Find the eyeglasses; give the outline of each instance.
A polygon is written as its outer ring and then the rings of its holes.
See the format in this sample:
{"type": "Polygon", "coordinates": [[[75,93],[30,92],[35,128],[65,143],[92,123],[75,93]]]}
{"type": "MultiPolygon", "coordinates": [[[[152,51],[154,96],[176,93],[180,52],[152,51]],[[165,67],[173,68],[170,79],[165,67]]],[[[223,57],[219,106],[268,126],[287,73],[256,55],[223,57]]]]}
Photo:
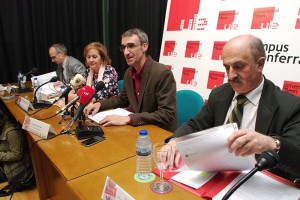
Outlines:
{"type": "Polygon", "coordinates": [[[58,54],[62,52],[61,51],[57,52],[58,53],[54,56],[50,56],[51,59],[55,59],[58,54]]]}
{"type": "Polygon", "coordinates": [[[140,45],[142,45],[142,43],[140,44],[129,43],[126,45],[121,45],[119,48],[122,53],[126,48],[129,50],[129,51],[140,45]]]}

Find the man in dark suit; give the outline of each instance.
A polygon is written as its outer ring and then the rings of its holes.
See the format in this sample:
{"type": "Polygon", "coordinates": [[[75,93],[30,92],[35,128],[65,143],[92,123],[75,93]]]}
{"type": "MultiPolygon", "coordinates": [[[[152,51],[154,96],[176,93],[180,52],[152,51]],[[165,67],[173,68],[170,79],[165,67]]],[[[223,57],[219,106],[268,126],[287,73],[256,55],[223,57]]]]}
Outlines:
{"type": "MultiPolygon", "coordinates": [[[[227,143],[228,151],[234,153],[238,156],[244,156],[262,153],[267,150],[273,150],[279,153],[280,159],[280,163],[272,172],[285,178],[293,180],[300,176],[300,98],[281,90],[270,81],[264,77],[262,73],[266,57],[264,47],[261,40],[251,35],[240,35],[228,41],[223,48],[222,57],[224,67],[228,76],[228,82],[212,90],[207,103],[198,114],[180,127],[175,131],[173,137],[178,137],[220,125],[226,124],[234,106],[236,101],[236,97],[241,94],[246,96],[247,100],[244,106],[244,113],[240,129],[236,131],[228,138],[227,143]]],[[[173,147],[175,151],[174,159],[171,167],[177,167],[180,160],[180,156],[176,148],[175,140],[171,139],[169,142],[173,147]]]]}
{"type": "Polygon", "coordinates": [[[73,57],[67,55],[67,49],[65,45],[60,43],[57,43],[50,46],[49,51],[49,55],[51,59],[51,61],[57,64],[57,70],[56,72],[58,77],[60,81],[59,83],[56,83],[56,85],[69,84],[70,80],[77,74],[81,74],[82,76],[86,72],[86,68],[80,61],[73,57]]]}
{"type": "Polygon", "coordinates": [[[166,66],[155,61],[149,56],[147,56],[148,42],[148,37],[146,33],[139,29],[131,29],[122,34],[122,40],[120,49],[123,53],[127,63],[130,67],[126,71],[124,77],[124,83],[122,91],[118,97],[100,101],[85,107],[84,112],[87,117],[92,110],[92,115],[96,114],[100,109],[103,110],[111,108],[126,108],[134,114],[128,116],[110,115],[99,122],[104,126],[119,125],[128,125],[137,126],[147,124],[153,124],[170,131],[174,131],[177,127],[176,106],[176,83],[173,74],[166,66]]]}

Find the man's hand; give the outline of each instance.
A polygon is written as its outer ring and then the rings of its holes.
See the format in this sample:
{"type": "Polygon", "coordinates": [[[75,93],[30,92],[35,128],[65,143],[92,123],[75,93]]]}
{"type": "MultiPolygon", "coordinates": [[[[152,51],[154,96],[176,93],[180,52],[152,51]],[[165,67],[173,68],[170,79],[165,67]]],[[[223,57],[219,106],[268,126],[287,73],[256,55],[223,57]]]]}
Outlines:
{"type": "Polygon", "coordinates": [[[251,130],[245,129],[241,130],[239,130],[234,132],[227,140],[227,145],[229,153],[233,152],[238,156],[246,156],[254,154],[259,154],[265,151],[270,150],[275,150],[276,148],[276,144],[273,138],[269,136],[261,134],[257,132],[251,130]]]}
{"type": "Polygon", "coordinates": [[[130,120],[130,117],[128,116],[113,115],[109,115],[107,116],[98,123],[104,126],[121,125],[125,125],[129,124],[130,120]]]}
{"type": "Polygon", "coordinates": [[[98,112],[101,106],[101,103],[99,102],[95,102],[97,103],[92,103],[86,106],[83,111],[86,117],[89,117],[87,116],[91,113],[89,112],[93,112],[90,114],[94,115],[98,112]]]}
{"type": "Polygon", "coordinates": [[[170,164],[168,168],[170,169],[168,170],[172,170],[174,168],[179,168],[180,166],[181,156],[176,146],[176,144],[175,139],[171,139],[168,143],[169,144],[172,146],[172,153],[171,160],[170,164]]]}
{"type": "Polygon", "coordinates": [[[56,87],[61,87],[59,86],[65,85],[62,81],[58,81],[54,83],[53,86],[56,87]]]}

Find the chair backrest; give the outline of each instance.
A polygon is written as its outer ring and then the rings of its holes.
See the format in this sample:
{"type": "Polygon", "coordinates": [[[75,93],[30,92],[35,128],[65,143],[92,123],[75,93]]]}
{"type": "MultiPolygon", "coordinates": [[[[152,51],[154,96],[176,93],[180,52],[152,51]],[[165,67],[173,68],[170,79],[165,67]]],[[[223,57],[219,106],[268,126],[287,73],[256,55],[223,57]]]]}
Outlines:
{"type": "Polygon", "coordinates": [[[119,80],[118,83],[118,88],[120,94],[121,92],[123,87],[124,81],[125,80],[119,80]]]}
{"type": "Polygon", "coordinates": [[[181,90],[176,92],[176,102],[178,121],[178,126],[179,126],[183,125],[181,124],[187,121],[200,111],[204,103],[203,99],[201,96],[201,95],[194,91],[190,90],[181,90]]]}

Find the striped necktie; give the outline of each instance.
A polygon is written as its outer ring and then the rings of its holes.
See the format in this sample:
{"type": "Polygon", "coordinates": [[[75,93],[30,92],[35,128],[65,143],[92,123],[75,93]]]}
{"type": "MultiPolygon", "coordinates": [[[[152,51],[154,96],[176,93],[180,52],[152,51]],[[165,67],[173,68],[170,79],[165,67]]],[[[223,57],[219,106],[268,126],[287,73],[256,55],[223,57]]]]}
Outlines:
{"type": "Polygon", "coordinates": [[[228,122],[231,123],[237,123],[237,124],[239,128],[242,122],[243,111],[243,107],[244,103],[248,100],[246,96],[242,95],[238,95],[237,98],[237,102],[233,110],[232,111],[231,115],[229,117],[228,122]]]}

